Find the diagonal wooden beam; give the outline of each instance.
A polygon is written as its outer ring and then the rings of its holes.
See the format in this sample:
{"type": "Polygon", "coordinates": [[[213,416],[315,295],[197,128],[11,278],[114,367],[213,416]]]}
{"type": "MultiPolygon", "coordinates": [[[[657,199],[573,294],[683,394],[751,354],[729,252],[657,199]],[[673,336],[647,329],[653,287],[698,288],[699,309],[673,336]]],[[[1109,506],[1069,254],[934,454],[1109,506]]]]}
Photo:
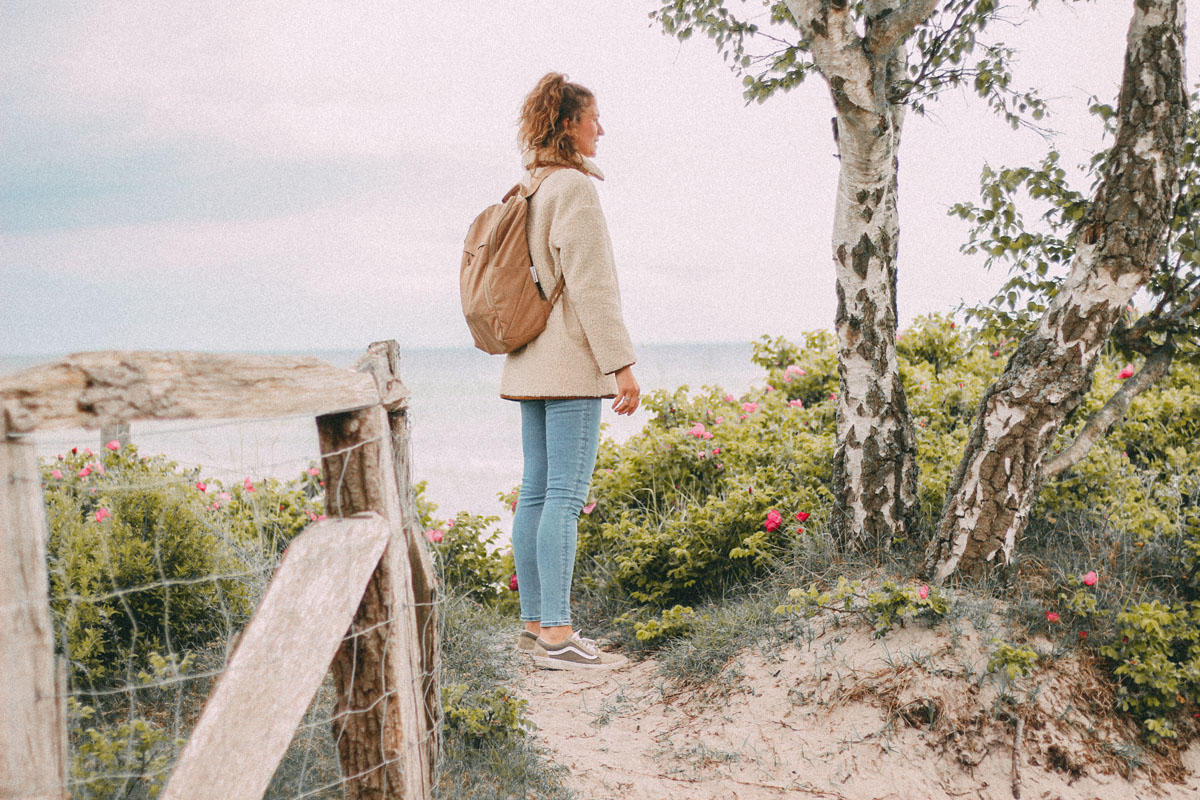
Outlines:
{"type": "Polygon", "coordinates": [[[319,521],[291,542],[260,606],[245,629],[238,646],[210,696],[162,795],[163,800],[261,800],[354,617],[365,589],[391,537],[390,525],[376,513],[365,513],[346,518],[319,521]]]}

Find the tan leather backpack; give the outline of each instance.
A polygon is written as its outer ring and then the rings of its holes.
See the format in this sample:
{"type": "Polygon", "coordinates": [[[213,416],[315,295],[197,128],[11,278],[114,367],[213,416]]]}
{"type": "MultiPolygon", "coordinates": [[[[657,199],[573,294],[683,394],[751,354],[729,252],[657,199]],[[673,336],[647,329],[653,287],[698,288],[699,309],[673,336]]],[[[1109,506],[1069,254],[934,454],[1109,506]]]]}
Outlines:
{"type": "Polygon", "coordinates": [[[492,354],[508,353],[528,343],[541,333],[555,303],[563,291],[564,283],[562,277],[548,298],[543,291],[532,263],[526,233],[529,199],[547,176],[561,167],[551,167],[532,180],[527,189],[520,182],[506,194],[500,203],[490,206],[475,218],[467,232],[460,272],[460,288],[463,311],[477,348],[492,354]]]}

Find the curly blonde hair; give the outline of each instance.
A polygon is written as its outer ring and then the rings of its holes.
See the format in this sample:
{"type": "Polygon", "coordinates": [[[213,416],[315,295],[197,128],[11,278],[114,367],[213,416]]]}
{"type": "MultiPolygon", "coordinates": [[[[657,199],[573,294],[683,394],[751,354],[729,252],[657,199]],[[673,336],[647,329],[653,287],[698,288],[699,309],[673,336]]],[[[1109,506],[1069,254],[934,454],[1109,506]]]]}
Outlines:
{"type": "Polygon", "coordinates": [[[585,111],[593,104],[595,99],[592,92],[579,84],[568,82],[566,75],[552,72],[546,74],[526,97],[520,111],[518,139],[522,151],[534,151],[533,167],[552,163],[581,164],[582,160],[569,133],[568,122],[577,123],[585,111]]]}

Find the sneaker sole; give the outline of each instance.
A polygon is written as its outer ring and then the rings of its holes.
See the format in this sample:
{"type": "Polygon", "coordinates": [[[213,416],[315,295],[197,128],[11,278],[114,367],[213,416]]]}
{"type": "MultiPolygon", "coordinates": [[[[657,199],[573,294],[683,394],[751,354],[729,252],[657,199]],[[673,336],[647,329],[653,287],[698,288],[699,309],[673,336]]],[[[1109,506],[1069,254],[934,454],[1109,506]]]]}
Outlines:
{"type": "Polygon", "coordinates": [[[628,664],[627,658],[617,662],[602,662],[592,663],[574,662],[543,655],[533,655],[534,664],[543,669],[577,671],[590,671],[620,669],[628,664]]]}

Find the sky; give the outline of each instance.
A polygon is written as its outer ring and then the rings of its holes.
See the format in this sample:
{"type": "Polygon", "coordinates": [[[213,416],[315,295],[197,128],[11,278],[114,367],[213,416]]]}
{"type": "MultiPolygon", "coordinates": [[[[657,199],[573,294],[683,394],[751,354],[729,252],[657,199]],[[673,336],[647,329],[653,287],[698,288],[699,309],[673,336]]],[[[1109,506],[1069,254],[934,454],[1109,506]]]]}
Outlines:
{"type": "MultiPolygon", "coordinates": [[[[830,238],[837,173],[828,89],[819,75],[763,104],[746,105],[737,77],[703,36],[680,44],[647,17],[658,2],[546,0],[475,2],[190,2],[0,0],[0,356],[115,349],[298,351],[358,348],[391,337],[405,348],[471,345],[458,303],[457,276],[465,228],[483,207],[498,200],[521,175],[515,120],[523,97],[546,71],[561,71],[594,91],[605,130],[596,160],[608,178],[598,186],[616,254],[626,321],[636,343],[738,341],[832,327],[835,307],[830,238]]],[[[946,212],[953,203],[976,199],[981,167],[1035,163],[1049,146],[1042,134],[1008,128],[977,99],[955,91],[935,102],[928,117],[907,116],[900,153],[901,234],[898,299],[900,322],[988,299],[1006,276],[959,252],[968,228],[946,212]]],[[[1089,96],[1115,102],[1132,2],[1042,2],[1038,13],[1015,13],[991,35],[1019,49],[1015,83],[1035,88],[1050,102],[1049,126],[1067,164],[1079,163],[1101,143],[1099,124],[1085,112],[1089,96]]],[[[1200,46],[1188,41],[1188,86],[1197,83],[1200,46]]],[[[1200,32],[1200,9],[1192,3],[1187,28],[1200,32]]]]}

